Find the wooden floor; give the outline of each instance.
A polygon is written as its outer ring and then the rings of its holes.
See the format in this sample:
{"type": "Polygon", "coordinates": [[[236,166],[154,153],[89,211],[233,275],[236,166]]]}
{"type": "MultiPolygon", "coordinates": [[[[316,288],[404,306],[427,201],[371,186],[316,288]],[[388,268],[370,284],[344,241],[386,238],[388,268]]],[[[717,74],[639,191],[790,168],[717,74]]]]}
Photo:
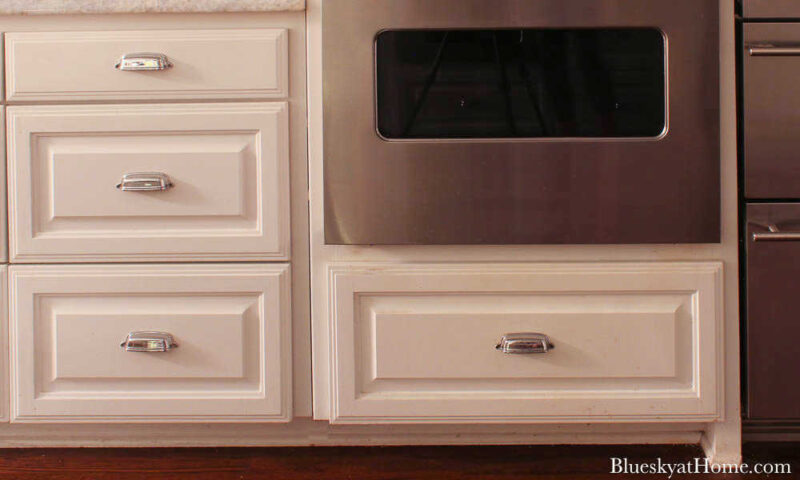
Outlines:
{"type": "MultiPolygon", "coordinates": [[[[93,480],[160,479],[226,480],[257,479],[285,480],[292,479],[418,480],[561,479],[575,480],[633,478],[629,476],[610,474],[610,457],[626,457],[632,462],[653,462],[658,457],[671,462],[685,462],[703,455],[699,448],[691,446],[601,446],[537,447],[476,447],[290,448],[150,449],[0,449],[0,479],[89,479],[93,480]]],[[[800,444],[750,444],[745,446],[745,460],[752,462],[791,462],[793,472],[800,472],[800,444]]],[[[760,478],[759,476],[703,475],[703,479],[760,478]]],[[[772,475],[770,479],[800,478],[800,473],[791,475],[772,475]]],[[[661,479],[666,476],[650,475],[641,478],[661,479]]]]}

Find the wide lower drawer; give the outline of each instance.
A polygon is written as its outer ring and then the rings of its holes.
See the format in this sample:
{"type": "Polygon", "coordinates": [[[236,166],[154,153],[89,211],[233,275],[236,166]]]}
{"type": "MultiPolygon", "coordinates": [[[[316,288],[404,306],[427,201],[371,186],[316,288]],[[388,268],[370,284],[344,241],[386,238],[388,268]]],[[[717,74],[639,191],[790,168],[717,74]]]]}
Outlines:
{"type": "Polygon", "coordinates": [[[138,422],[231,421],[285,422],[291,418],[291,321],[288,265],[210,266],[14,266],[9,269],[10,298],[11,422],[138,422]],[[165,338],[131,345],[151,351],[128,351],[120,343],[139,332],[158,332],[162,338],[169,334],[177,347],[163,351],[165,338]]]}
{"type": "Polygon", "coordinates": [[[217,98],[283,98],[288,96],[288,33],[286,29],[254,29],[250,30],[171,30],[94,32],[12,32],[5,35],[6,67],[6,98],[11,101],[96,99],[217,98]]]}
{"type": "Polygon", "coordinates": [[[746,211],[747,216],[746,325],[747,339],[746,346],[746,412],[749,419],[779,421],[800,420],[800,385],[797,380],[800,369],[800,324],[797,317],[800,310],[797,282],[800,273],[800,203],[772,203],[768,204],[748,204],[746,211]]]}
{"type": "Polygon", "coordinates": [[[285,260],[289,258],[289,183],[288,108],[285,102],[265,103],[164,105],[8,107],[8,139],[11,257],[15,262],[103,261],[112,260],[151,261],[181,259],[216,260],[285,260]],[[162,178],[162,182],[135,183],[137,173],[162,178]]]}
{"type": "Polygon", "coordinates": [[[332,304],[332,372],[331,421],[337,423],[440,422],[513,422],[704,421],[719,418],[719,342],[721,315],[721,263],[672,263],[609,265],[585,264],[553,265],[412,265],[394,268],[378,265],[337,265],[330,268],[332,304]],[[554,347],[545,353],[509,354],[495,348],[504,336],[521,333],[546,335],[554,347]]]}

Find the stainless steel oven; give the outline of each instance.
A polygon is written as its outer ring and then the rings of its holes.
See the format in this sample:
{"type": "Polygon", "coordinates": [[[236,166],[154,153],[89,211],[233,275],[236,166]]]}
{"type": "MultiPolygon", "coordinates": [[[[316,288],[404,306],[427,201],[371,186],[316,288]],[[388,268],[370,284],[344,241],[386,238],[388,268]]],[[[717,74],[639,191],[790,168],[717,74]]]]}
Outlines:
{"type": "Polygon", "coordinates": [[[719,78],[718,0],[325,0],[323,7],[325,234],[327,244],[520,244],[717,243],[720,237],[719,78]]]}

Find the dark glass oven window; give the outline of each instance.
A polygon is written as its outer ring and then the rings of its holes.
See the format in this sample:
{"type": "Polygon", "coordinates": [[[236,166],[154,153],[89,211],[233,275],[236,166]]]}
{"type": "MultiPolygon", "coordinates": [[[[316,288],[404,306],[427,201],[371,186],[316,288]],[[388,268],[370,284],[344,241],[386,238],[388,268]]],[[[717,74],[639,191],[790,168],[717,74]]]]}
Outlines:
{"type": "Polygon", "coordinates": [[[383,31],[376,38],[377,129],[387,139],[464,138],[619,137],[658,137],[666,126],[665,50],[663,34],[658,30],[649,28],[610,29],[436,30],[409,30],[383,31]]]}

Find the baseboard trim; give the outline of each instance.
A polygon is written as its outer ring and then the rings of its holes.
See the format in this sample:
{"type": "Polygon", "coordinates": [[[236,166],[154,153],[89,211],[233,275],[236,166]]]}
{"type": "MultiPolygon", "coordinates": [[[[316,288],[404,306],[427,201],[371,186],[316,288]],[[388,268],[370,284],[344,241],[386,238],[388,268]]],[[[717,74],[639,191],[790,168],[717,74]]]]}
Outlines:
{"type": "Polygon", "coordinates": [[[763,421],[745,420],[743,424],[743,441],[748,442],[800,442],[800,421],[763,421]]]}
{"type": "Polygon", "coordinates": [[[53,447],[247,447],[270,446],[395,446],[418,445],[505,445],[638,444],[699,444],[703,426],[697,424],[585,425],[531,425],[391,426],[333,426],[329,423],[296,418],[292,423],[281,425],[237,424],[195,425],[114,425],[82,424],[60,425],[11,424],[0,425],[0,448],[53,447]]]}

